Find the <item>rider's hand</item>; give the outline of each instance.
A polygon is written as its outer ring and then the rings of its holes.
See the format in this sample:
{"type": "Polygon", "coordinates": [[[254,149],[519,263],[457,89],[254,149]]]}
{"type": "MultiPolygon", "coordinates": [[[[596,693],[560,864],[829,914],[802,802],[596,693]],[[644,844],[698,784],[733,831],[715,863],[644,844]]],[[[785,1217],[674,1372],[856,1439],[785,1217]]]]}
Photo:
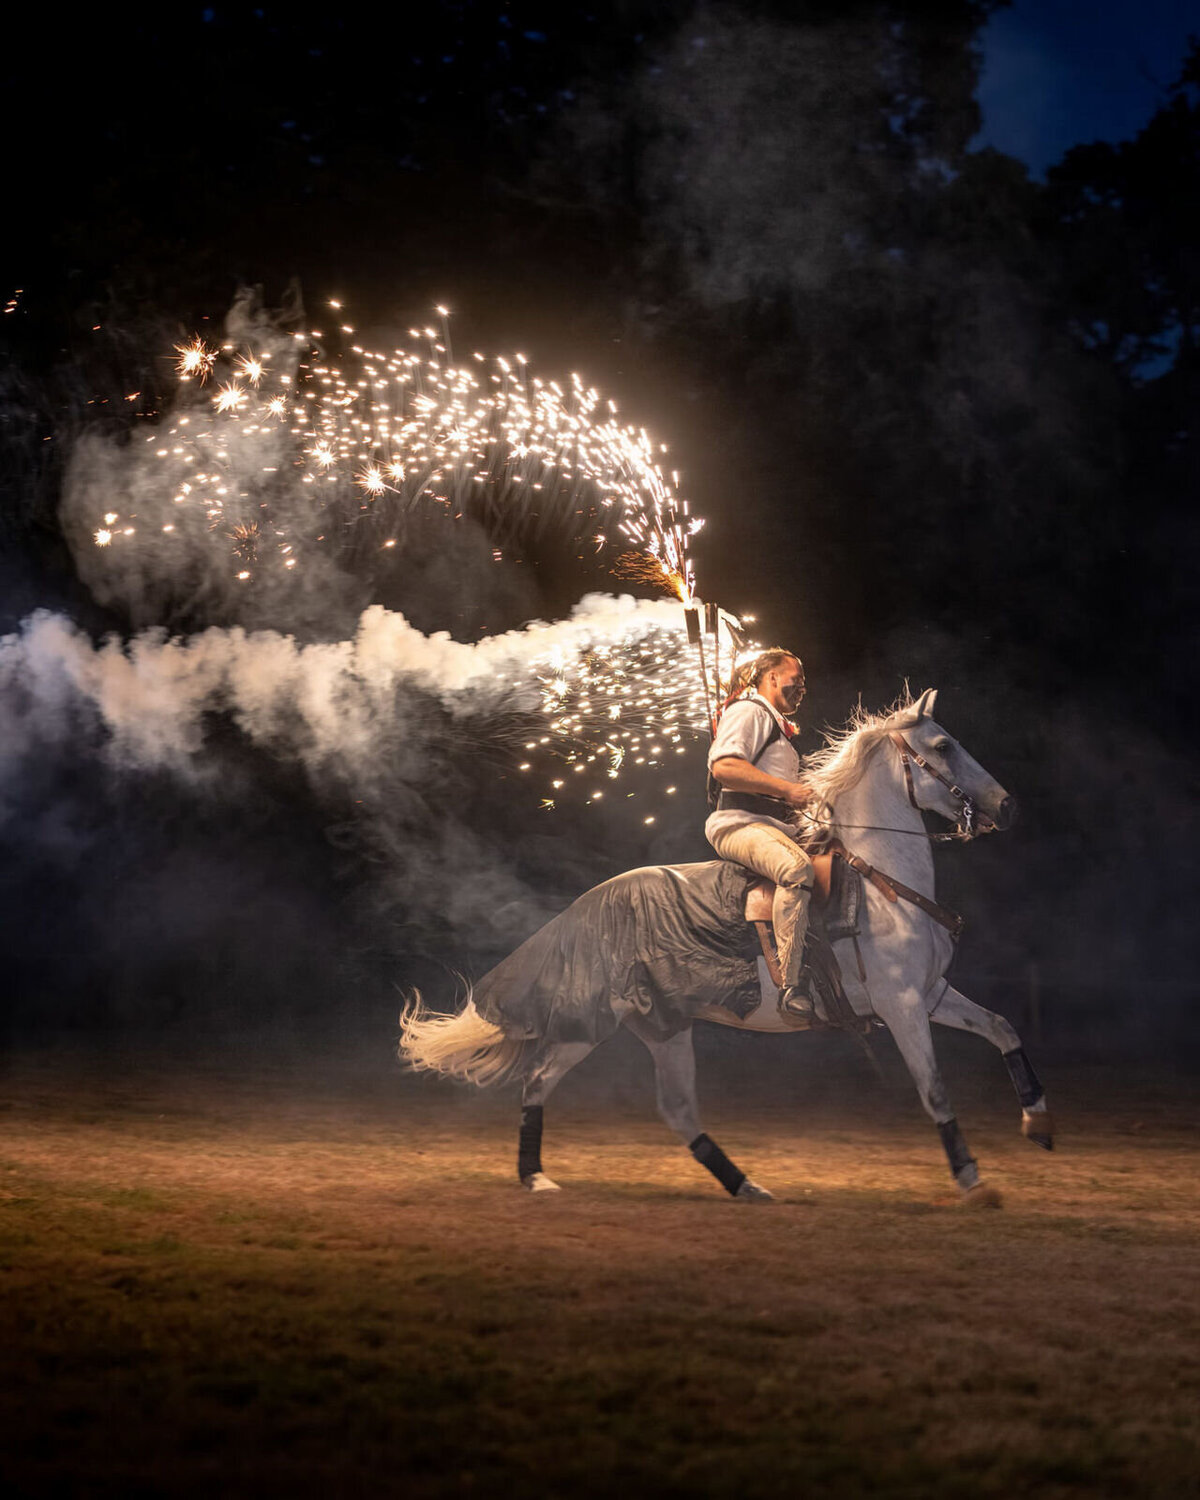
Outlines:
{"type": "Polygon", "coordinates": [[[790,806],[799,808],[804,806],[813,799],[815,794],[810,786],[802,782],[794,782],[789,784],[785,800],[790,806]]]}

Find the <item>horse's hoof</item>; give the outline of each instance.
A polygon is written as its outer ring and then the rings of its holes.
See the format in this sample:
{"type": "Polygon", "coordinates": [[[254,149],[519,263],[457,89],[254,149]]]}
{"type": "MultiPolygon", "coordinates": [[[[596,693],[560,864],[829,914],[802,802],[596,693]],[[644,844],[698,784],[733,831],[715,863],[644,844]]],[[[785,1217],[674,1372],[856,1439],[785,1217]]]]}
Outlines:
{"type": "Polygon", "coordinates": [[[1002,1196],[998,1190],[981,1180],[965,1191],[959,1200],[959,1204],[962,1208],[973,1210],[989,1208],[998,1210],[1002,1205],[1002,1196]]]}
{"type": "Polygon", "coordinates": [[[559,1185],[542,1172],[536,1172],[521,1179],[522,1186],[527,1190],[533,1193],[550,1192],[558,1192],[562,1190],[559,1185]]]}
{"type": "Polygon", "coordinates": [[[736,1199],[749,1202],[774,1202],[774,1194],[747,1178],[742,1181],[734,1196],[736,1199]]]}
{"type": "Polygon", "coordinates": [[[1047,1151],[1052,1151],[1054,1146],[1052,1117],[1047,1110],[1022,1116],[1021,1134],[1032,1143],[1047,1151]]]}

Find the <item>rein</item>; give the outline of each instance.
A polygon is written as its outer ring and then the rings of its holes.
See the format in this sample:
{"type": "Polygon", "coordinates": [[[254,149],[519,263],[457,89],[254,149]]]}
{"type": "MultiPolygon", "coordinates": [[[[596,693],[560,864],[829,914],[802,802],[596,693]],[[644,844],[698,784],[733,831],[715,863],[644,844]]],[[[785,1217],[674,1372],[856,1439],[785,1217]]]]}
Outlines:
{"type": "MultiPolygon", "coordinates": [[[[967,841],[981,835],[976,833],[966,833],[959,829],[952,833],[930,833],[926,830],[903,829],[884,825],[859,825],[840,822],[836,823],[839,828],[860,831],[881,831],[922,838],[932,843],[942,843],[967,841]]],[[[820,828],[829,826],[820,822],[820,820],[805,808],[796,809],[801,815],[820,828]]]]}
{"type": "MultiPolygon", "coordinates": [[[[839,823],[837,827],[859,831],[881,831],[926,839],[929,843],[943,843],[972,840],[985,830],[977,830],[975,826],[977,814],[974,801],[959,787],[942,774],[912,747],[901,733],[893,732],[888,736],[899,752],[904,772],[907,792],[911,806],[919,812],[923,811],[916,799],[911,763],[916,765],[947,788],[961,803],[961,811],[958,826],[954,833],[930,833],[926,830],[901,829],[884,825],[859,825],[839,823]]],[[[814,825],[819,824],[819,818],[805,809],[797,809],[814,825]]]]}

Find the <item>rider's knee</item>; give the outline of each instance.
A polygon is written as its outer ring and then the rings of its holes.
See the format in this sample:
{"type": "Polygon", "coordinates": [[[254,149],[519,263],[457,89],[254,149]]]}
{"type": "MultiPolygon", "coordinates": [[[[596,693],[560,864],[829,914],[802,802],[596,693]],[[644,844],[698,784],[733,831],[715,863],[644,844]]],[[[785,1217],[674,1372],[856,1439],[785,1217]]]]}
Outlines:
{"type": "Polygon", "coordinates": [[[789,866],[781,882],[791,887],[811,890],[815,880],[815,870],[810,858],[801,850],[796,848],[795,855],[789,860],[789,866]]]}

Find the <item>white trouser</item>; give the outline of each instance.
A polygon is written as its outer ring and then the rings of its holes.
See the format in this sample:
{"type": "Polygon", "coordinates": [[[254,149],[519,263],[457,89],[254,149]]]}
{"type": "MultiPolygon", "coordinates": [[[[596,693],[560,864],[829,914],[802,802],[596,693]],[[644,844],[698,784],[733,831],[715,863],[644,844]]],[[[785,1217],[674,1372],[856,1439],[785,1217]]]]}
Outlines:
{"type": "Polygon", "coordinates": [[[798,982],[808,921],[808,911],[815,874],[811,860],[801,847],[785,833],[769,824],[756,822],[741,825],[717,834],[709,840],[720,857],[745,866],[776,884],[772,915],[784,987],[798,982]]]}

